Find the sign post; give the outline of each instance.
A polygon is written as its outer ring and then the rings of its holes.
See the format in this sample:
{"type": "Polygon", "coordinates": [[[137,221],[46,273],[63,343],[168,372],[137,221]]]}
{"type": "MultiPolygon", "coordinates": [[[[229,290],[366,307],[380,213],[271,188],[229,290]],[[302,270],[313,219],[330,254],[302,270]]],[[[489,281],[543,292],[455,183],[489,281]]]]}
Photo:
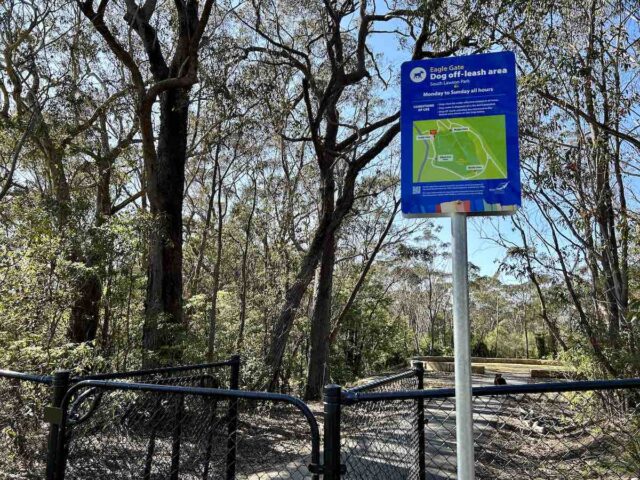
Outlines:
{"type": "Polygon", "coordinates": [[[474,449],[472,403],[472,395],[470,343],[470,329],[468,283],[467,221],[466,213],[452,213],[452,272],[453,294],[454,346],[454,352],[456,419],[456,434],[457,464],[458,478],[462,480],[472,480],[474,476],[474,449]]]}
{"type": "Polygon", "coordinates": [[[513,52],[494,53],[408,62],[402,65],[401,141],[402,145],[401,180],[402,210],[406,217],[450,216],[452,223],[452,271],[454,334],[457,461],[458,479],[474,480],[474,458],[468,278],[467,215],[510,215],[521,205],[515,63],[513,52]]]}

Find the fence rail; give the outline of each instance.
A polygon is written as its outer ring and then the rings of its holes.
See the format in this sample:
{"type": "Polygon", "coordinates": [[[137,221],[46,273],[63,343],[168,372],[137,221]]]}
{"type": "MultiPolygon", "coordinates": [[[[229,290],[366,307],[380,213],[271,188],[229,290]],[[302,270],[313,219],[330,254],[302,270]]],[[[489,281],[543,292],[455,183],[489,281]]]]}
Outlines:
{"type": "MultiPolygon", "coordinates": [[[[473,387],[473,396],[477,397],[497,395],[546,393],[567,392],[606,391],[630,389],[635,390],[640,388],[640,378],[633,378],[629,379],[561,382],[542,383],[519,385],[473,387]]],[[[373,392],[355,392],[351,389],[346,390],[343,396],[347,404],[371,401],[402,400],[409,400],[419,398],[450,398],[455,396],[455,388],[442,388],[431,390],[425,390],[421,392],[408,390],[403,391],[373,392]]]]}
{"type": "Polygon", "coordinates": [[[107,372],[103,373],[86,375],[77,377],[77,381],[94,380],[123,380],[134,378],[163,377],[180,376],[175,374],[181,374],[187,372],[199,372],[228,367],[233,367],[239,365],[240,359],[238,356],[233,356],[229,360],[207,363],[168,367],[163,367],[151,369],[144,369],[121,372],[107,372]]]}
{"type": "Polygon", "coordinates": [[[0,369],[0,378],[18,380],[26,382],[31,382],[39,384],[51,385],[53,382],[53,377],[49,375],[41,375],[18,372],[10,370],[0,369]]]}
{"type": "MultiPolygon", "coordinates": [[[[237,356],[222,362],[171,368],[91,375],[89,379],[58,372],[51,376],[0,370],[0,444],[5,455],[0,460],[0,474],[8,472],[15,478],[37,478],[77,480],[109,478],[228,480],[274,478],[307,479],[455,479],[455,391],[451,388],[428,388],[431,381],[418,361],[410,370],[378,378],[350,389],[334,385],[325,386],[322,419],[319,427],[315,408],[290,395],[239,390],[240,360],[237,356]],[[50,425],[48,432],[42,429],[42,411],[50,425]],[[11,459],[14,469],[6,470],[11,459]]],[[[631,479],[640,476],[640,379],[626,379],[483,387],[473,388],[476,476],[480,479],[534,478],[539,479],[631,479]]]]}
{"type": "MultiPolygon", "coordinates": [[[[412,369],[387,376],[382,377],[363,384],[345,389],[345,393],[352,393],[380,391],[396,391],[404,389],[411,390],[418,388],[419,377],[423,376],[423,370],[419,371],[417,367],[412,369]]],[[[419,364],[421,370],[423,364],[419,364]]]]}

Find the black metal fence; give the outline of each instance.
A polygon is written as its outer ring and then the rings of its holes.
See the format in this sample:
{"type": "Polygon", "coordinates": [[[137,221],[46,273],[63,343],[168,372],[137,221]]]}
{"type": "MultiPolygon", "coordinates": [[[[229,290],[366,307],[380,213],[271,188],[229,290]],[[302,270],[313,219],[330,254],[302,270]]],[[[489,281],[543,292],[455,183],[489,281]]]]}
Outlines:
{"type": "MultiPolygon", "coordinates": [[[[225,361],[204,364],[79,376],[73,376],[67,371],[60,371],[50,375],[36,375],[0,369],[0,466],[0,477],[31,479],[54,479],[57,460],[59,429],[63,416],[61,406],[66,394],[72,386],[87,380],[109,381],[120,386],[136,381],[154,385],[166,385],[239,388],[240,358],[235,356],[225,361]]],[[[81,391],[73,403],[72,420],[93,414],[98,408],[102,396],[81,391]],[[80,412],[79,406],[88,411],[80,412]]]]}
{"type": "MultiPolygon", "coordinates": [[[[453,388],[430,388],[431,380],[419,363],[406,372],[383,377],[353,388],[326,386],[322,413],[316,404],[306,404],[293,396],[238,390],[240,361],[237,357],[215,364],[100,375],[82,379],[59,373],[52,377],[0,371],[0,426],[4,456],[0,461],[0,479],[5,472],[9,478],[90,479],[301,479],[455,479],[455,401],[453,388]],[[48,436],[41,419],[43,409],[49,425],[48,436]],[[53,400],[46,406],[45,395],[53,400]]],[[[633,479],[640,471],[640,379],[483,387],[474,388],[475,452],[477,479],[531,478],[542,479],[633,479]]]]}
{"type": "Polygon", "coordinates": [[[64,414],[59,435],[57,480],[98,478],[143,479],[161,478],[168,479],[310,478],[309,465],[319,465],[319,429],[314,415],[301,400],[287,395],[237,390],[132,383],[122,384],[106,381],[82,381],[70,389],[61,407],[64,414]],[[75,413],[83,408],[82,403],[86,403],[87,413],[75,413]],[[98,408],[91,407],[97,400],[100,404],[98,408]]]}
{"type": "MultiPolygon", "coordinates": [[[[640,379],[572,382],[473,388],[476,476],[480,479],[502,479],[525,478],[548,479],[632,479],[640,475],[640,379]]],[[[346,442],[344,436],[338,447],[345,478],[390,479],[455,479],[455,390],[449,389],[391,391],[388,384],[378,384],[378,392],[364,389],[343,391],[337,409],[344,419],[351,417],[357,434],[346,442]]]]}
{"type": "MultiPolygon", "coordinates": [[[[422,390],[424,386],[424,371],[421,363],[417,363],[415,368],[401,373],[380,378],[356,387],[345,389],[340,392],[341,424],[340,446],[342,462],[343,478],[352,479],[367,479],[378,478],[385,479],[426,478],[419,473],[424,471],[424,412],[422,399],[399,403],[390,408],[388,403],[380,402],[361,402],[344,404],[351,398],[367,393],[414,391],[422,390]]],[[[337,387],[329,388],[329,392],[337,387]]]]}
{"type": "Polygon", "coordinates": [[[48,429],[43,417],[44,408],[53,402],[53,378],[49,376],[32,375],[23,373],[0,370],[0,478],[5,478],[2,474],[9,474],[16,478],[35,479],[41,479],[45,477],[47,458],[47,437],[48,429]]]}

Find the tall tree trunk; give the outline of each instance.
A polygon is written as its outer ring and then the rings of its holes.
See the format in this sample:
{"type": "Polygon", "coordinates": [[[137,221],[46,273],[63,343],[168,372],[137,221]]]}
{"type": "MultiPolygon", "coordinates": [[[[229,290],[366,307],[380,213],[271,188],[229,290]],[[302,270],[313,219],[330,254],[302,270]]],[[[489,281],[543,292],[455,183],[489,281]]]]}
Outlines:
{"type": "Polygon", "coordinates": [[[574,305],[577,315],[578,323],[589,341],[593,350],[594,357],[603,369],[612,377],[616,377],[618,373],[606,355],[586,312],[583,307],[573,281],[569,273],[565,260],[564,254],[559,243],[555,227],[553,221],[538,203],[538,208],[545,219],[551,227],[550,231],[552,238],[554,249],[558,257],[558,262],[570,297],[574,305]]]}
{"type": "Polygon", "coordinates": [[[494,357],[499,357],[498,351],[499,347],[499,334],[500,320],[499,315],[500,317],[499,304],[499,298],[497,295],[496,300],[496,310],[495,317],[496,315],[495,326],[495,348],[494,357]]]}
{"type": "Polygon", "coordinates": [[[436,317],[432,315],[430,315],[430,338],[429,355],[434,355],[434,349],[435,329],[435,325],[436,317]]]}
{"type": "MultiPolygon", "coordinates": [[[[71,198],[70,187],[66,177],[63,153],[54,143],[50,135],[50,127],[46,122],[38,104],[35,99],[30,103],[36,115],[37,127],[34,132],[37,136],[36,140],[47,161],[47,166],[55,199],[55,211],[58,227],[61,232],[67,232],[71,221],[71,198]]],[[[91,271],[83,272],[73,289],[78,293],[71,307],[67,338],[74,343],[78,343],[93,340],[97,332],[99,313],[99,303],[94,300],[99,297],[101,288],[91,271]]],[[[71,246],[66,258],[71,262],[80,262],[82,255],[79,245],[71,240],[71,246]]],[[[87,264],[88,270],[93,265],[87,264]]]]}
{"type": "Polygon", "coordinates": [[[310,349],[305,400],[316,400],[320,398],[323,387],[329,377],[329,366],[330,344],[329,339],[331,328],[332,294],[336,247],[335,235],[332,234],[325,245],[320,264],[320,273],[318,279],[318,287],[312,316],[310,342],[310,349]]]}
{"type": "Polygon", "coordinates": [[[410,314],[412,318],[411,320],[412,326],[412,330],[414,334],[414,345],[415,355],[423,355],[420,346],[420,334],[418,321],[416,311],[412,311],[410,314]]]}
{"type": "Polygon", "coordinates": [[[331,217],[320,220],[320,225],[317,229],[312,242],[303,260],[295,280],[285,293],[283,306],[272,332],[266,355],[265,362],[269,368],[267,384],[267,389],[271,391],[276,387],[290,331],[295,317],[295,313],[312,278],[322,253],[325,239],[336,230],[330,228],[331,217]]]}
{"type": "Polygon", "coordinates": [[[524,249],[523,250],[527,275],[532,284],[534,285],[540,306],[540,315],[548,329],[552,339],[553,351],[556,352],[558,343],[564,352],[568,348],[562,337],[559,329],[555,320],[550,317],[548,313],[546,298],[536,274],[533,269],[527,237],[524,230],[518,221],[514,221],[513,224],[519,232],[521,237],[524,249]]]}
{"type": "MultiPolygon", "coordinates": [[[[320,398],[323,386],[328,376],[330,344],[329,339],[331,328],[332,298],[333,277],[336,251],[336,243],[335,232],[332,232],[328,237],[323,247],[315,301],[311,325],[310,352],[309,357],[307,381],[305,396],[307,400],[315,400],[320,398]]],[[[321,188],[322,216],[333,215],[335,208],[335,181],[333,169],[334,159],[330,156],[324,159],[321,171],[322,181],[321,188]]]]}
{"type": "Polygon", "coordinates": [[[270,390],[275,389],[279,375],[290,331],[293,325],[295,314],[318,265],[324,249],[324,245],[340,227],[344,219],[354,205],[356,180],[360,171],[385,148],[387,147],[400,130],[397,123],[385,131],[375,143],[355,161],[351,162],[345,175],[341,194],[336,202],[336,208],[332,215],[323,214],[316,229],[312,240],[298,270],[295,281],[288,288],[285,294],[284,304],[274,327],[265,360],[268,369],[266,387],[270,390]]]}
{"type": "Polygon", "coordinates": [[[208,345],[207,352],[207,357],[208,361],[214,361],[215,341],[217,330],[217,298],[220,287],[220,279],[222,256],[222,236],[223,222],[226,211],[222,206],[222,200],[223,178],[219,162],[216,163],[218,183],[217,196],[217,219],[216,242],[216,254],[212,277],[211,307],[209,319],[208,345]]]}
{"type": "MultiPolygon", "coordinates": [[[[72,307],[70,316],[69,339],[74,342],[80,342],[91,341],[95,339],[100,318],[100,304],[102,297],[102,282],[99,274],[95,269],[101,265],[106,253],[99,244],[99,239],[95,238],[95,234],[90,238],[91,244],[86,256],[86,271],[78,289],[79,295],[72,307]]],[[[96,200],[94,225],[98,227],[102,226],[111,213],[111,199],[110,192],[112,161],[105,115],[102,115],[100,120],[101,148],[97,158],[98,178],[96,193],[96,200]]],[[[105,320],[102,336],[106,342],[108,334],[108,318],[105,311],[105,320]]]]}
{"type": "Polygon", "coordinates": [[[157,159],[156,164],[147,169],[147,187],[151,213],[155,220],[156,224],[149,237],[149,257],[143,333],[144,363],[148,366],[163,362],[177,361],[180,357],[180,348],[176,344],[182,329],[182,209],[184,189],[184,171],[186,155],[188,110],[189,100],[188,91],[184,89],[171,89],[160,95],[160,128],[158,136],[157,159]]]}
{"type": "MultiPolygon", "coordinates": [[[[77,281],[74,290],[78,293],[71,307],[67,338],[74,343],[79,343],[95,339],[98,325],[99,313],[99,302],[101,294],[101,283],[92,270],[93,264],[88,258],[86,264],[86,269],[77,281]]],[[[40,128],[35,132],[39,135],[38,142],[46,157],[50,176],[55,196],[55,205],[58,227],[61,231],[69,233],[68,228],[71,221],[71,198],[70,189],[64,169],[63,154],[53,143],[49,134],[49,127],[45,122],[39,109],[38,116],[40,128]]],[[[67,259],[72,262],[80,262],[83,255],[78,244],[72,240],[67,259]]]]}
{"type": "Polygon", "coordinates": [[[240,304],[239,326],[238,337],[236,343],[236,349],[238,353],[242,351],[246,318],[247,304],[248,278],[248,264],[249,248],[251,241],[251,234],[253,218],[255,214],[257,199],[257,186],[254,178],[253,185],[253,193],[252,206],[246,226],[244,242],[242,250],[241,267],[241,284],[239,296],[240,304]]]}
{"type": "Polygon", "coordinates": [[[386,225],[373,250],[367,259],[366,263],[355,285],[352,290],[348,299],[335,320],[333,328],[329,337],[329,342],[333,343],[337,337],[342,323],[348,312],[351,308],[362,286],[363,286],[369,272],[378,254],[382,248],[385,240],[389,232],[400,207],[400,200],[395,200],[394,209],[386,225]]]}
{"type": "Polygon", "coordinates": [[[526,308],[523,313],[523,328],[524,332],[525,350],[525,358],[529,359],[529,349],[528,330],[526,314],[526,308]]]}
{"type": "Polygon", "coordinates": [[[219,142],[216,146],[214,158],[213,178],[212,179],[211,193],[209,199],[201,239],[196,265],[191,284],[190,294],[197,294],[200,280],[200,274],[202,267],[211,221],[213,214],[217,184],[217,178],[219,157],[222,144],[219,142]]]}

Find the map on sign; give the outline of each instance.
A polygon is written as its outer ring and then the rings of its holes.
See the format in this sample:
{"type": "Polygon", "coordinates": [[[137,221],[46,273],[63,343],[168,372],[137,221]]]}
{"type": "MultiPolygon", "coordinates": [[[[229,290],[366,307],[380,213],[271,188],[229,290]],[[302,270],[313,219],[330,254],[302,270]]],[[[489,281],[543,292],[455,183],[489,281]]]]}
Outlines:
{"type": "Polygon", "coordinates": [[[507,179],[507,152],[504,115],[425,120],[413,122],[413,183],[427,183],[447,181],[507,179]]]}

